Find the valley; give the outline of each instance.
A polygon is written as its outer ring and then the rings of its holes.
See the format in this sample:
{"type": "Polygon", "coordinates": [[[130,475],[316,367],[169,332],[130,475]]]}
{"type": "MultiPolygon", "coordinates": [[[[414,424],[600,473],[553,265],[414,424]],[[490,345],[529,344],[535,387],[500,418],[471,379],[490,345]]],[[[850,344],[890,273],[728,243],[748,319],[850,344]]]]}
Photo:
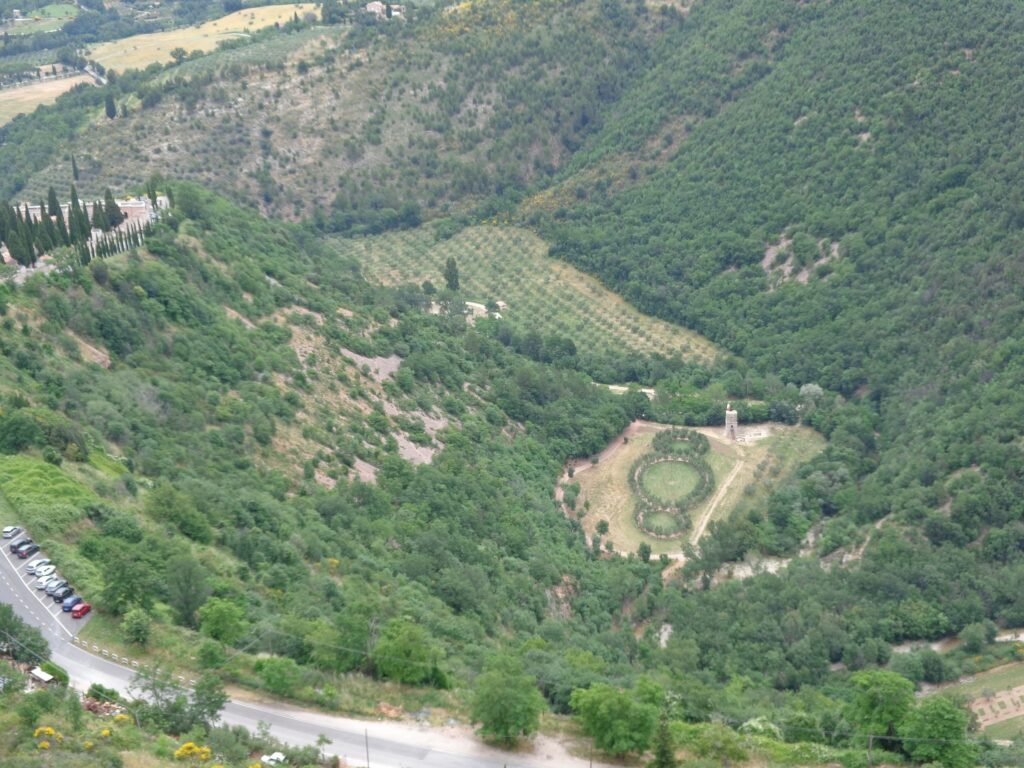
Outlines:
{"type": "Polygon", "coordinates": [[[1008,634],[1024,624],[1023,284],[1017,264],[1024,240],[1016,94],[1024,67],[1024,11],[1006,0],[971,4],[741,0],[659,3],[486,0],[456,4],[198,2],[0,0],[0,333],[0,524],[25,527],[36,540],[4,555],[15,567],[42,551],[56,569],[34,593],[58,626],[16,589],[0,597],[0,752],[26,768],[163,768],[185,764],[387,765],[601,764],[656,768],[882,766],[1000,767],[1024,763],[1019,645],[1008,634]],[[89,601],[83,622],[46,601],[48,589],[89,601]],[[73,646],[60,627],[82,628],[73,646]]]}

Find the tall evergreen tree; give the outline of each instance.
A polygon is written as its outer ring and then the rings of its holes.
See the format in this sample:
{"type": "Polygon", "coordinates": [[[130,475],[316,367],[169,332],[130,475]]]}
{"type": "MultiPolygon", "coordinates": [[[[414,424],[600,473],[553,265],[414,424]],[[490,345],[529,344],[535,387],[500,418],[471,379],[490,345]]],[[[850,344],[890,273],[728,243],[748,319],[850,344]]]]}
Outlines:
{"type": "Polygon", "coordinates": [[[79,170],[75,156],[72,153],[71,158],[72,170],[73,180],[78,182],[79,178],[79,170]]]}
{"type": "Polygon", "coordinates": [[[443,274],[448,290],[455,291],[459,291],[459,273],[456,261],[454,257],[449,257],[446,262],[443,274]]]}
{"type": "Polygon", "coordinates": [[[69,229],[71,240],[75,242],[83,241],[89,238],[91,228],[87,214],[83,209],[78,197],[76,188],[72,184],[71,193],[71,202],[69,216],[69,229]]]}
{"type": "Polygon", "coordinates": [[[103,204],[99,201],[94,201],[92,205],[92,229],[98,229],[105,232],[110,230],[110,228],[103,204]]]}
{"type": "Polygon", "coordinates": [[[663,711],[660,717],[654,740],[654,757],[648,764],[648,768],[677,768],[678,764],[675,753],[675,749],[669,726],[667,713],[663,711]]]}
{"type": "Polygon", "coordinates": [[[48,191],[48,200],[47,209],[50,216],[56,216],[60,214],[61,210],[60,203],[55,188],[51,186],[48,191]]]}
{"type": "Polygon", "coordinates": [[[125,219],[125,215],[118,205],[110,189],[106,188],[104,195],[104,202],[103,207],[107,222],[108,228],[117,228],[125,219]]]}
{"type": "Polygon", "coordinates": [[[105,112],[108,119],[114,119],[117,115],[117,110],[113,95],[114,94],[108,92],[105,97],[105,112]]]}

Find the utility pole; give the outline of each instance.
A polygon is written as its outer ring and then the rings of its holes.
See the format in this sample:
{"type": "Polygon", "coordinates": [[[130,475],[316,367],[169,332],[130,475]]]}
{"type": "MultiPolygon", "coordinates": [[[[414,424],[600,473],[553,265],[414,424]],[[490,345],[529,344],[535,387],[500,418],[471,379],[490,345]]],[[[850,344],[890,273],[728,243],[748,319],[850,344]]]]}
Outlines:
{"type": "Polygon", "coordinates": [[[366,760],[367,768],[370,768],[369,744],[368,741],[368,729],[364,729],[365,744],[366,752],[366,760]]]}
{"type": "Polygon", "coordinates": [[[872,754],[874,736],[869,733],[868,739],[867,762],[868,767],[871,768],[873,765],[873,752],[872,754]]]}

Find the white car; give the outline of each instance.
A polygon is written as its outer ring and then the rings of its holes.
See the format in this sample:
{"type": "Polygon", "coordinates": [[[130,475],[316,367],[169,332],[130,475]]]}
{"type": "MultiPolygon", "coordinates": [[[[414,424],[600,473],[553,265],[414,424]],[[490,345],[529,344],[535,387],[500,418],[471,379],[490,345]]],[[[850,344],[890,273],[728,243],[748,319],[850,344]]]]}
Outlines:
{"type": "Polygon", "coordinates": [[[47,575],[41,577],[34,582],[33,585],[36,589],[43,590],[50,584],[63,578],[58,573],[54,572],[54,573],[47,575]]]}
{"type": "Polygon", "coordinates": [[[46,565],[48,566],[43,566],[37,569],[36,573],[34,575],[39,579],[46,578],[56,574],[56,567],[53,565],[46,565]]]}
{"type": "Polygon", "coordinates": [[[36,569],[50,564],[51,560],[46,557],[31,561],[26,567],[26,573],[31,574],[35,573],[36,569]]]}
{"type": "Polygon", "coordinates": [[[9,539],[23,532],[22,528],[18,526],[7,526],[2,529],[2,538],[9,539]]]}

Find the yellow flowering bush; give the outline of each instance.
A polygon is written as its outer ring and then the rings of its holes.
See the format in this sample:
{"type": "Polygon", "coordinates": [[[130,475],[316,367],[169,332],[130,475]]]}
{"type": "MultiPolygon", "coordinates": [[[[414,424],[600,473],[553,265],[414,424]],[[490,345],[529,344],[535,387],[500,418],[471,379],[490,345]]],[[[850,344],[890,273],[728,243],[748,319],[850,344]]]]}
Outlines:
{"type": "Polygon", "coordinates": [[[93,749],[95,745],[93,741],[87,740],[82,743],[83,749],[87,751],[93,749]]]}
{"type": "Polygon", "coordinates": [[[104,738],[108,738],[110,737],[112,733],[111,729],[107,728],[105,728],[100,731],[100,736],[104,738]]]}
{"type": "Polygon", "coordinates": [[[191,741],[183,743],[174,753],[174,758],[178,760],[194,760],[200,762],[204,762],[209,761],[212,757],[212,750],[208,747],[198,745],[191,741]]]}
{"type": "Polygon", "coordinates": [[[35,729],[32,736],[37,739],[43,739],[38,743],[38,748],[46,750],[50,748],[53,742],[60,743],[64,737],[51,726],[40,726],[35,729]]]}
{"type": "Polygon", "coordinates": [[[114,716],[114,722],[119,724],[126,723],[131,721],[131,717],[124,713],[120,713],[114,716]]]}

